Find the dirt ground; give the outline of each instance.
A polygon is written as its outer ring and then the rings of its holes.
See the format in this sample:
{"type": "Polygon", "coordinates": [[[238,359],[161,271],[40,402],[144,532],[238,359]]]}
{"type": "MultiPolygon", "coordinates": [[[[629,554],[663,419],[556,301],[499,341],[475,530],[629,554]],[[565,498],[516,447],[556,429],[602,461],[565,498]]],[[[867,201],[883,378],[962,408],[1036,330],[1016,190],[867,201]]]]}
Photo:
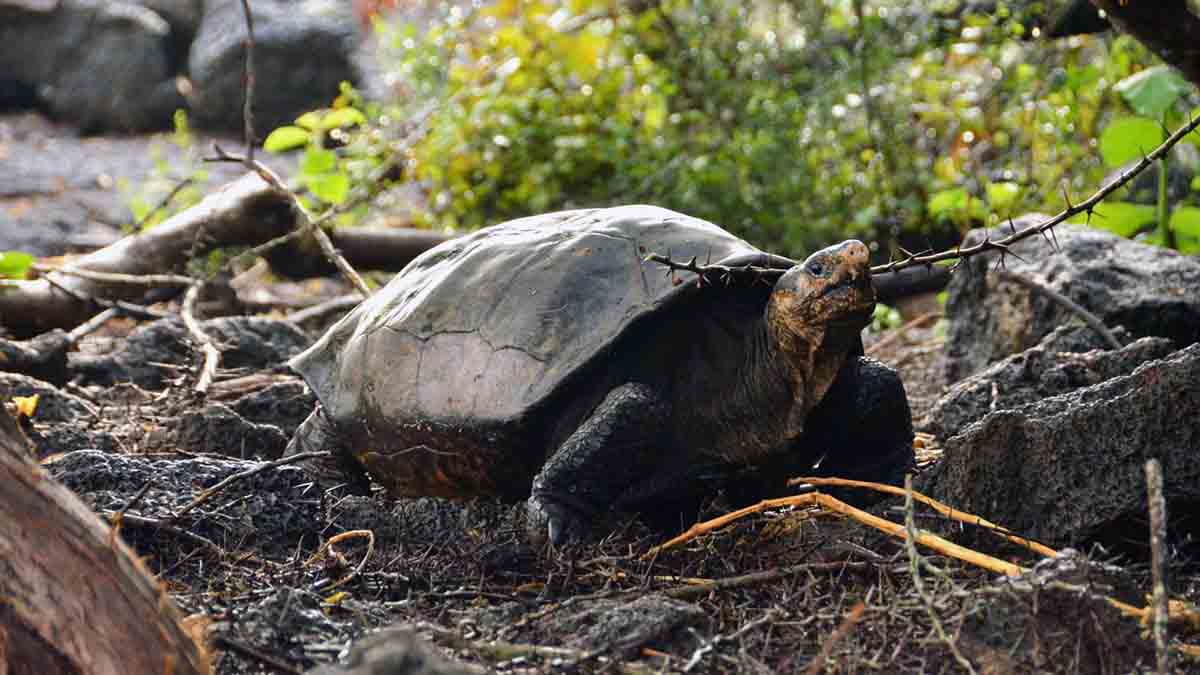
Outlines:
{"type": "MultiPolygon", "coordinates": [[[[184,611],[207,624],[216,673],[292,673],[344,659],[349,644],[377,629],[399,624],[470,670],[505,672],[983,672],[1124,673],[1154,670],[1155,648],[1144,627],[1115,608],[1112,599],[1142,607],[1151,585],[1147,564],[1094,549],[1047,559],[919,507],[915,525],[1033,570],[1011,580],[922,548],[915,557],[901,543],[856,521],[804,509],[771,509],[657,555],[646,552],[678,532],[652,531],[636,521],[613,521],[603,541],[553,556],[528,548],[521,536],[521,505],[322,493],[298,467],[284,464],[242,478],[195,504],[207,488],[259,465],[250,458],[275,455],[312,408],[312,395],[280,364],[321,330],[309,324],[303,332],[266,319],[217,330],[225,350],[222,369],[207,400],[192,394],[198,362],[179,325],[113,321],[73,354],[73,382],[56,389],[14,378],[0,381],[0,395],[42,394],[37,414],[25,424],[50,472],[104,516],[119,517],[121,534],[159,575],[184,611]]],[[[154,170],[143,158],[149,139],[65,141],[41,120],[26,117],[0,119],[0,173],[16,171],[0,191],[0,246],[49,253],[95,245],[118,235],[125,202],[114,182],[114,166],[126,168],[134,181],[154,170]],[[40,158],[74,153],[80,160],[42,166],[40,158]]],[[[919,326],[869,336],[867,352],[901,371],[917,423],[942,390],[941,330],[932,319],[919,326]]],[[[1200,602],[1200,568],[1193,559],[1170,559],[1171,597],[1200,602]]],[[[889,497],[871,512],[903,524],[903,500],[889,497]]],[[[938,440],[922,433],[917,439],[920,464],[938,461],[938,440]]],[[[1175,671],[1200,670],[1200,665],[1177,650],[1172,656],[1175,671]]],[[[719,516],[731,507],[716,494],[704,515],[719,516]]],[[[1196,644],[1196,637],[1175,626],[1176,645],[1196,644]]]]}
{"type": "MultiPolygon", "coordinates": [[[[1152,669],[1156,651],[1137,621],[1120,615],[1108,598],[1142,606],[1151,583],[1144,563],[1107,559],[1103,551],[1066,554],[1050,560],[947,521],[925,508],[916,509],[916,524],[1035,570],[1014,581],[923,549],[914,559],[901,543],[857,522],[804,509],[771,510],[657,555],[645,554],[676,532],[651,531],[636,521],[614,521],[604,541],[552,556],[530,549],[521,536],[520,506],[485,500],[455,502],[433,499],[395,500],[377,492],[368,497],[321,493],[296,466],[281,465],[241,479],[189,509],[205,488],[257,465],[239,456],[275,451],[312,407],[312,398],[297,378],[272,368],[306,339],[280,322],[252,323],[224,336],[233,347],[207,403],[192,394],[195,357],[175,343],[183,334],[168,325],[140,331],[121,324],[83,344],[75,383],[43,396],[42,411],[25,427],[44,449],[47,468],[103,515],[122,514],[120,532],[167,585],[180,607],[207,623],[218,674],[297,672],[337,660],[352,641],[387,625],[402,624],[466,666],[497,672],[912,672],[1012,672],[1123,673],[1152,669]],[[140,384],[111,384],[113,372],[140,384]]],[[[940,328],[927,325],[870,337],[867,351],[902,370],[917,420],[940,391],[940,328]]],[[[1175,598],[1200,600],[1200,581],[1194,561],[1176,560],[1171,581],[1175,598]]],[[[903,524],[903,500],[891,498],[871,511],[903,524]]],[[[923,464],[937,460],[937,439],[919,434],[919,457],[923,464]]],[[[716,494],[706,515],[721,515],[730,507],[716,494]]]]}

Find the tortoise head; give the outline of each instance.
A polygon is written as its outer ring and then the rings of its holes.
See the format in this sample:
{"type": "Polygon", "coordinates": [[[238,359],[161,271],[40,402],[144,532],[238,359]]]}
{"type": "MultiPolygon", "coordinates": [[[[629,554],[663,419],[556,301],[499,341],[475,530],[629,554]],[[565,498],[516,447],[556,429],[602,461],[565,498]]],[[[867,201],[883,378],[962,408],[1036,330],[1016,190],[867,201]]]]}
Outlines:
{"type": "MultiPolygon", "coordinates": [[[[802,342],[810,349],[831,346],[828,341],[847,341],[858,334],[871,320],[875,304],[875,295],[870,276],[869,253],[867,246],[856,240],[850,240],[815,252],[801,264],[792,268],[777,281],[768,303],[767,318],[772,333],[782,350],[799,349],[802,342]]],[[[800,358],[811,358],[806,354],[794,354],[800,358]]]]}

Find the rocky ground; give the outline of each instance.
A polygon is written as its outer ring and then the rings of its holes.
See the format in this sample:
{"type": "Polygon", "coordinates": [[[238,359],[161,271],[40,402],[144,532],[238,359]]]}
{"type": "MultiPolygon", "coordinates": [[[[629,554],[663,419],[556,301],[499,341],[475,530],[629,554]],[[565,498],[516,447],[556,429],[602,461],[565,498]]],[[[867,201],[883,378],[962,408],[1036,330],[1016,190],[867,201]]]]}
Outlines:
{"type": "MultiPolygon", "coordinates": [[[[119,521],[120,532],[161,579],[186,613],[202,618],[218,673],[337,672],[335,662],[359,664],[354,672],[958,672],[1121,673],[1153,669],[1156,650],[1144,626],[1115,607],[1114,600],[1141,608],[1152,585],[1145,547],[1143,458],[1156,455],[1166,467],[1172,522],[1168,568],[1172,598],[1200,602],[1200,570],[1195,542],[1195,413],[1200,412],[1196,306],[1200,293],[1200,264],[1085,234],[1064,236],[1061,259],[1024,251],[1029,267],[1008,267],[1093,303],[1122,346],[1114,350],[1054,303],[981,267],[956,276],[944,317],[925,315],[904,327],[869,335],[867,352],[901,370],[918,428],[919,488],[1062,550],[1050,559],[917,506],[914,524],[1031,571],[1009,579],[925,549],[915,551],[858,521],[800,508],[770,510],[656,555],[646,553],[677,532],[653,531],[635,521],[612,522],[604,541],[552,557],[522,542],[519,506],[490,501],[396,500],[377,492],[367,497],[320,492],[297,466],[285,464],[246,474],[278,453],[314,403],[303,382],[280,366],[322,329],[267,316],[213,318],[204,325],[223,347],[223,367],[207,398],[194,394],[198,358],[180,321],[113,320],[72,353],[65,379],[56,383],[0,372],[0,401],[40,394],[35,412],[22,423],[50,472],[101,514],[119,521]]],[[[68,168],[19,173],[29,188],[3,197],[10,218],[68,207],[96,181],[94,146],[68,168]],[[49,188],[56,172],[67,171],[59,192],[49,188]]],[[[38,119],[7,119],[1,148],[38,166],[38,119]]],[[[1200,667],[1184,653],[1196,642],[1194,613],[1172,628],[1178,670],[1200,667]]],[[[904,500],[890,497],[871,511],[903,524],[904,500]]],[[[705,511],[713,517],[731,508],[719,493],[705,511]]],[[[17,233],[44,235],[45,229],[16,220],[17,233]]],[[[96,141],[115,157],[127,141],[96,141]]],[[[90,232],[72,219],[64,237],[90,232]]],[[[127,169],[145,147],[129,145],[127,169]]]]}

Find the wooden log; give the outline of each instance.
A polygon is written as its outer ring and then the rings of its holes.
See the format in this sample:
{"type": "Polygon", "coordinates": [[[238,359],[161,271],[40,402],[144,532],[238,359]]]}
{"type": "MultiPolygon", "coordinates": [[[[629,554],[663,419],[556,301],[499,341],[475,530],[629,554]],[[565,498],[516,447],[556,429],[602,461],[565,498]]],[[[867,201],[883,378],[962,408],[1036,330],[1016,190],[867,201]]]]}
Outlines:
{"type": "Polygon", "coordinates": [[[185,675],[210,673],[207,657],[181,626],[181,616],[158,582],[134,554],[74,494],[51,479],[33,460],[33,449],[8,412],[0,408],[0,673],[7,675],[45,675],[63,673],[86,675],[118,675],[131,673],[185,675]]]}

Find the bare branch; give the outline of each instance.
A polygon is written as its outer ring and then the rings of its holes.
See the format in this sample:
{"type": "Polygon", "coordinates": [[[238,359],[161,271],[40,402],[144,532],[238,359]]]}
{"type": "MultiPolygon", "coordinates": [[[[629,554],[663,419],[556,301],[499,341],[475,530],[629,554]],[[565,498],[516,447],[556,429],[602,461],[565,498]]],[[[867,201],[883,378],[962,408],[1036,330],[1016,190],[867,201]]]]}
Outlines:
{"type": "MultiPolygon", "coordinates": [[[[1001,264],[1005,255],[1016,255],[1010,250],[1013,244],[1035,235],[1054,236],[1052,228],[1081,213],[1092,213],[1093,209],[1112,193],[1121,188],[1167,153],[1181,140],[1200,127],[1200,117],[1196,117],[1178,129],[1161,144],[1137,163],[1103,186],[1082,202],[1072,205],[1069,196],[1064,193],[1068,207],[1047,220],[1024,227],[1003,238],[994,240],[987,236],[980,242],[970,246],[960,246],[935,253],[907,254],[904,258],[870,268],[873,275],[892,273],[919,266],[931,267],[938,263],[966,259],[990,251],[1001,252],[1001,264]]],[[[695,261],[681,262],[662,255],[652,253],[644,259],[664,265],[673,270],[692,272],[702,277],[700,283],[708,283],[719,279],[727,283],[746,280],[772,283],[785,273],[785,269],[764,268],[751,266],[730,267],[718,265],[697,265],[695,261]]]]}

